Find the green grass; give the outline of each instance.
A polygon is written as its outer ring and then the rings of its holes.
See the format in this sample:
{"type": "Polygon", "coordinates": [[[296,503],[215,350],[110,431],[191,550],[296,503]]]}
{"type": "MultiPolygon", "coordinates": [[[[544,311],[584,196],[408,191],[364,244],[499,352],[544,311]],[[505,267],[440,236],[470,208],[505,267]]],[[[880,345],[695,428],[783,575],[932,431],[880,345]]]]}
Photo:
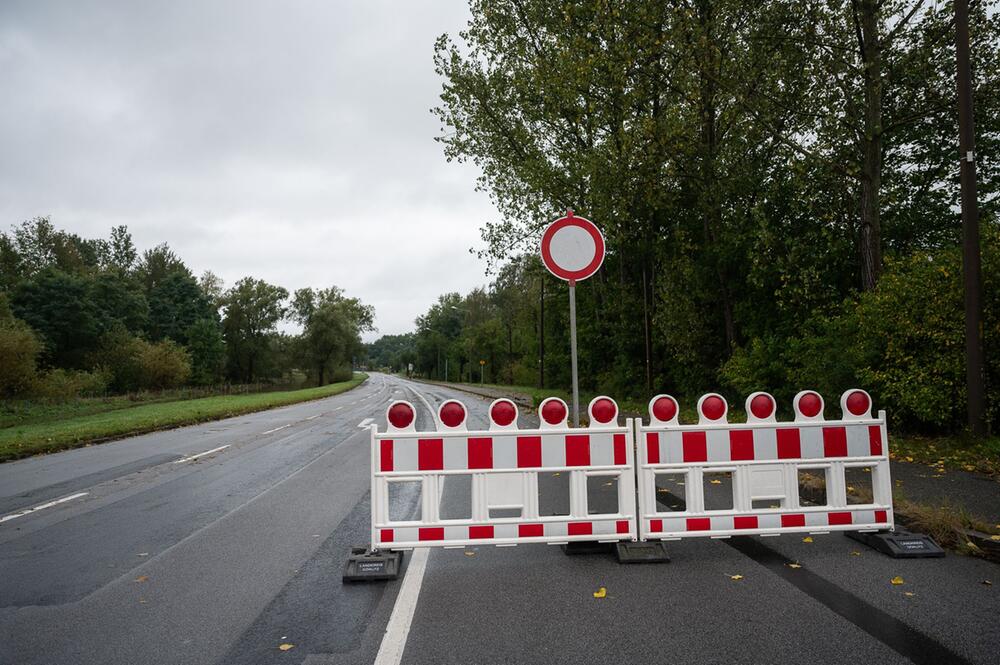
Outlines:
{"type": "Polygon", "coordinates": [[[982,473],[996,477],[1000,476],[1000,437],[993,437],[979,442],[964,436],[938,437],[903,436],[890,436],[889,449],[891,457],[896,460],[930,465],[940,472],[948,468],[982,473]]]}
{"type": "Polygon", "coordinates": [[[349,381],[314,388],[277,392],[219,396],[141,404],[128,408],[124,407],[93,413],[79,413],[69,409],[69,417],[58,417],[47,422],[36,422],[0,429],[0,462],[86,445],[143,433],[209,421],[331,396],[350,390],[367,379],[367,374],[358,374],[349,381]]]}

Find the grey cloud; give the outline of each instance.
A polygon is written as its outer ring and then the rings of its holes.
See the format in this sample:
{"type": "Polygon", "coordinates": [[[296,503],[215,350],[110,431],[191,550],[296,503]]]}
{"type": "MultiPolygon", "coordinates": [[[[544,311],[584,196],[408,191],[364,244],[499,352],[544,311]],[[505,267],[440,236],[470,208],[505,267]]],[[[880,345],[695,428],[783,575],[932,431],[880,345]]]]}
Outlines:
{"type": "Polygon", "coordinates": [[[431,62],[434,37],[463,28],[468,11],[464,2],[76,2],[5,2],[0,5],[0,86],[6,98],[0,109],[0,223],[7,225],[38,215],[51,215],[57,225],[87,236],[103,236],[113,224],[127,223],[141,247],[167,241],[195,270],[215,270],[229,283],[249,273],[292,288],[336,284],[376,306],[381,332],[402,332],[443,291],[468,289],[484,281],[482,264],[467,252],[478,243],[478,226],[497,214],[484,195],[473,192],[475,170],[445,162],[433,137],[440,127],[428,111],[441,89],[431,62]]]}

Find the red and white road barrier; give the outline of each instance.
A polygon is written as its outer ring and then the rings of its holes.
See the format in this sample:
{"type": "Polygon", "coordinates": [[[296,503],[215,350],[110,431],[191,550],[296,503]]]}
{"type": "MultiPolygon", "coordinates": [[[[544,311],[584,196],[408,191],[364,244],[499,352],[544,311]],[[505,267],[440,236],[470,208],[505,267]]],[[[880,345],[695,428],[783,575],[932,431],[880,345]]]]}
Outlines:
{"type": "Polygon", "coordinates": [[[611,398],[599,397],[590,403],[590,427],[573,429],[567,426],[568,409],[564,401],[551,397],[540,404],[540,428],[533,430],[518,430],[516,404],[503,398],[491,403],[489,431],[468,431],[465,426],[467,411],[463,403],[449,399],[439,407],[437,432],[416,432],[414,405],[404,401],[394,402],[387,410],[388,431],[381,433],[371,426],[372,476],[372,548],[397,550],[429,546],[460,546],[476,544],[566,543],[572,541],[603,541],[636,540],[637,531],[632,427],[618,425],[618,406],[611,398]],[[539,515],[538,473],[561,472],[569,473],[569,515],[547,516],[539,515]],[[471,503],[466,519],[441,519],[440,503],[446,477],[471,475],[471,503]],[[419,520],[390,521],[390,489],[393,483],[419,482],[421,495],[419,520]],[[610,514],[589,514],[586,479],[595,475],[618,480],[618,511],[610,514]],[[502,510],[507,516],[490,517],[494,510],[502,510]]]}
{"type": "Polygon", "coordinates": [[[795,421],[780,423],[775,418],[776,402],[768,393],[755,393],[746,400],[747,423],[728,423],[726,399],[714,393],[703,396],[698,403],[699,424],[679,425],[677,400],[667,394],[654,397],[649,404],[650,424],[636,423],[640,539],[667,539],[701,536],[720,537],[755,534],[774,535],[788,532],[871,531],[893,528],[892,500],[884,410],[872,418],[870,396],[862,390],[849,390],[841,397],[842,419],[835,421],[824,421],[822,396],[812,391],[801,391],[794,399],[795,421]],[[799,472],[825,477],[825,505],[800,501],[799,472]],[[871,481],[872,501],[866,504],[848,503],[846,474],[852,469],[871,481]],[[706,474],[716,479],[708,481],[731,486],[732,500],[728,506],[714,510],[706,509],[706,489],[725,495],[726,487],[715,491],[706,482],[706,474]],[[670,510],[656,499],[669,496],[674,505],[681,510],[670,510]],[[670,483],[656,482],[667,475],[670,483]]]}

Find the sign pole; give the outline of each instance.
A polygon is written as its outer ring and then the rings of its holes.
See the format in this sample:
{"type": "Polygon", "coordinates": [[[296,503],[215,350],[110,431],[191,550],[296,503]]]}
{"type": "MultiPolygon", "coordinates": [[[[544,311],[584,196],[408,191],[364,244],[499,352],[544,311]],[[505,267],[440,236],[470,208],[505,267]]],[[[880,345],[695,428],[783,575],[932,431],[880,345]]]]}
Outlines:
{"type": "Polygon", "coordinates": [[[573,416],[573,421],[574,427],[579,427],[579,401],[578,378],[577,349],[576,310],[575,287],[575,280],[568,280],[569,287],[570,326],[571,346],[571,366],[572,388],[573,416]]]}

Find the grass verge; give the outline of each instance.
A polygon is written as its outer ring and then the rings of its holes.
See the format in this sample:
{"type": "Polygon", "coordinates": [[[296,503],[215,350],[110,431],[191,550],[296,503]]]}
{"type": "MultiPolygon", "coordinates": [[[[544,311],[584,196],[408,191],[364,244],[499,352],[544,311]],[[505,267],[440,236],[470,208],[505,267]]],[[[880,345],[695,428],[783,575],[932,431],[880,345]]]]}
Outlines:
{"type": "Polygon", "coordinates": [[[0,430],[0,463],[37,454],[57,451],[139,434],[209,421],[332,396],[354,388],[368,378],[366,374],[357,374],[352,380],[320,387],[289,391],[222,396],[140,405],[134,407],[64,419],[52,422],[10,427],[0,430]]]}
{"type": "Polygon", "coordinates": [[[891,436],[889,448],[892,459],[929,465],[939,472],[948,468],[981,473],[995,477],[1000,476],[1000,437],[994,437],[981,441],[972,440],[965,437],[940,437],[936,438],[912,436],[891,436]]]}

